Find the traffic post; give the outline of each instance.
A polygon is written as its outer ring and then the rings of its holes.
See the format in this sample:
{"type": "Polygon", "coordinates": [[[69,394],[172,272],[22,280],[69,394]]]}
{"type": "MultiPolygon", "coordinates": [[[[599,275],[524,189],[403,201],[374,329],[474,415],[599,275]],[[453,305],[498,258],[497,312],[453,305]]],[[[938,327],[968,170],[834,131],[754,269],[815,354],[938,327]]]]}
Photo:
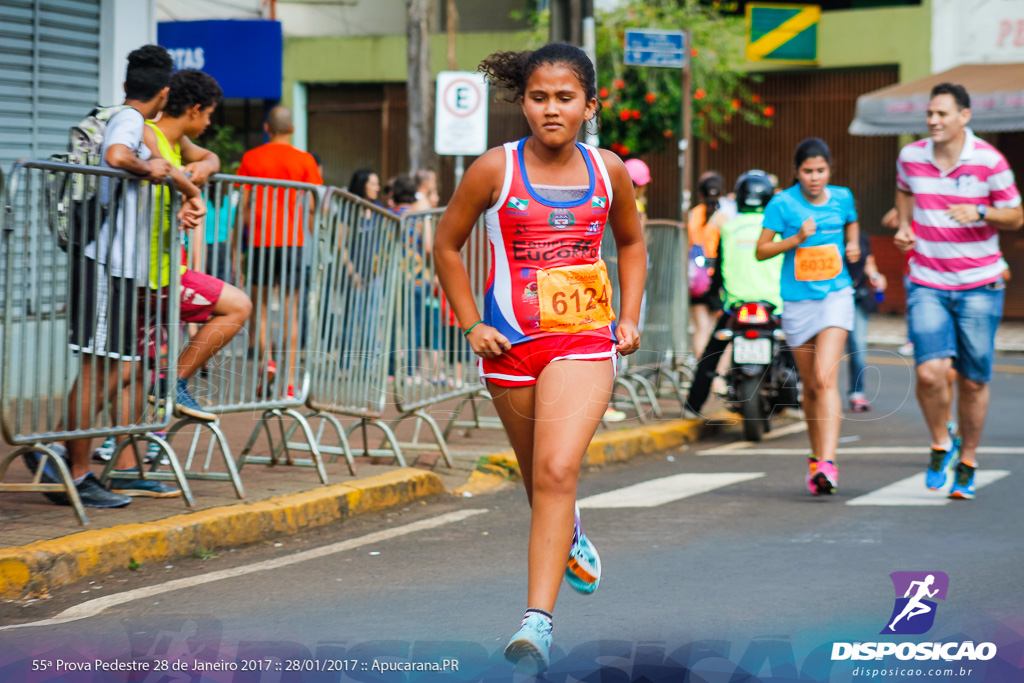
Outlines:
{"type": "Polygon", "coordinates": [[[435,136],[435,152],[442,156],[456,156],[455,185],[460,184],[464,169],[464,155],[477,156],[487,151],[488,114],[487,84],[484,76],[480,72],[444,71],[438,74],[436,87],[435,136]]]}

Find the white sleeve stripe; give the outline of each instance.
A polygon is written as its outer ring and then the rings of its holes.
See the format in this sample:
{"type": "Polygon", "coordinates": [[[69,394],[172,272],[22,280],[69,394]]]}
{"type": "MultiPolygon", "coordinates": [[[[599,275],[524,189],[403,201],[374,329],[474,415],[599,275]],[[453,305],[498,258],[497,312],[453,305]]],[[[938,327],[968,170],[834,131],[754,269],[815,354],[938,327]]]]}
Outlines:
{"type": "Polygon", "coordinates": [[[613,199],[613,189],[607,169],[603,159],[598,149],[589,145],[584,144],[584,147],[591,152],[595,164],[599,170],[603,180],[608,196],[608,206],[611,206],[613,199]]]}
{"type": "Polygon", "coordinates": [[[503,145],[505,154],[505,170],[502,188],[498,198],[495,204],[487,210],[486,214],[496,214],[504,203],[510,191],[512,180],[512,154],[514,147],[517,143],[513,142],[508,142],[503,145]]]}

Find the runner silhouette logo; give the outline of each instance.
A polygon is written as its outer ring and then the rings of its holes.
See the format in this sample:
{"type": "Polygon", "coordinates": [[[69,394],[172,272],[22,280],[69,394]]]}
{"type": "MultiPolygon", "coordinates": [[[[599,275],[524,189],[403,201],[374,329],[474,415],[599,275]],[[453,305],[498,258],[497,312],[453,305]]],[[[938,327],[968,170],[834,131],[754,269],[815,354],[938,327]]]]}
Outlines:
{"type": "Polygon", "coordinates": [[[914,572],[905,571],[889,574],[895,589],[895,604],[887,625],[880,634],[920,635],[927,632],[933,625],[936,616],[937,604],[934,600],[945,600],[949,584],[949,578],[945,573],[937,571],[914,572]]]}

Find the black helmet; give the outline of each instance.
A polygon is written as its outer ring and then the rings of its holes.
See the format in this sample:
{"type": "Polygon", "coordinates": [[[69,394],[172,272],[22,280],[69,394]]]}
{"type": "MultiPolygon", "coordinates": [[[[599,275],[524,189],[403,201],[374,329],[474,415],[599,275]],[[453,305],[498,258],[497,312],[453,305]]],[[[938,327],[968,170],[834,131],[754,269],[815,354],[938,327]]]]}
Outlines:
{"type": "Polygon", "coordinates": [[[740,213],[763,210],[774,194],[774,187],[766,172],[754,169],[743,174],[738,178],[735,188],[737,206],[740,213]]]}

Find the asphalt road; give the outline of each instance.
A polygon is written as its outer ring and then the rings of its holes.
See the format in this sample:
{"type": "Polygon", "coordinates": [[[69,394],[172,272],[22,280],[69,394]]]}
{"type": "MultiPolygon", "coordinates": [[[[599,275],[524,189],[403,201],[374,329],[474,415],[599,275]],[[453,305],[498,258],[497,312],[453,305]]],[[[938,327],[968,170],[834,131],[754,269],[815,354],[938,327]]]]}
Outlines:
{"type": "MultiPolygon", "coordinates": [[[[1019,538],[1024,516],[1018,496],[1024,451],[1021,422],[1024,359],[1014,356],[999,357],[980,464],[989,481],[972,501],[951,501],[916,486],[927,459],[927,437],[913,394],[910,367],[895,356],[876,354],[880,391],[869,414],[847,415],[842,430],[839,492],[830,498],[812,498],[802,485],[807,437],[798,423],[782,427],[761,444],[737,444],[729,434],[690,448],[587,472],[579,484],[584,526],[602,554],[604,573],[599,591],[586,597],[563,588],[554,623],[555,648],[547,680],[830,681],[885,680],[1024,681],[1024,546],[1019,538]],[[992,642],[998,652],[989,660],[905,661],[894,655],[863,661],[832,661],[834,642],[992,642]],[[899,596],[889,574],[904,571],[948,576],[948,590],[934,599],[933,624],[924,634],[882,635],[899,596]],[[857,667],[885,670],[885,675],[861,675],[857,667]]],[[[499,654],[525,608],[528,510],[521,490],[462,500],[436,500],[270,544],[140,570],[56,593],[51,600],[2,606],[0,624],[23,626],[0,632],[0,681],[302,681],[511,680],[499,654]],[[185,670],[131,674],[57,671],[55,661],[181,662],[185,670]],[[434,663],[458,659],[459,672],[382,671],[385,664],[434,663]],[[263,671],[196,671],[204,665],[254,667],[263,671]],[[68,616],[68,609],[85,618],[54,624],[68,616]]]]}

